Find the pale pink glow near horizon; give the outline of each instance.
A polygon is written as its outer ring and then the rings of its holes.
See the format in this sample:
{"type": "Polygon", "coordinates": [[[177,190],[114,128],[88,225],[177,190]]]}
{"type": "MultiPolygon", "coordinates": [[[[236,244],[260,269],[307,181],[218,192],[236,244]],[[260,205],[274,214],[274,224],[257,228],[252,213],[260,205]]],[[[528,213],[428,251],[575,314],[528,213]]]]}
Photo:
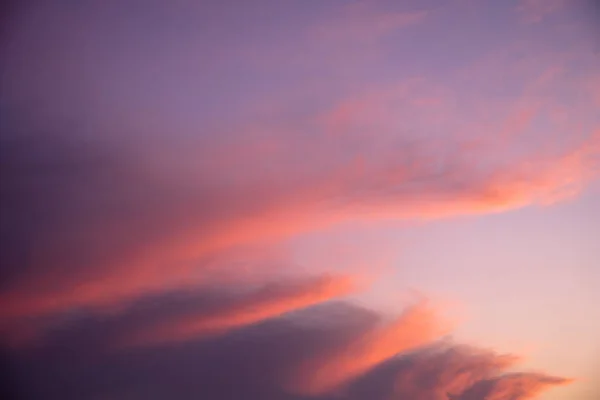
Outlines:
{"type": "MultiPolygon", "coordinates": [[[[262,0],[254,4],[238,2],[82,2],[79,7],[58,1],[32,1],[10,18],[1,77],[3,148],[6,221],[1,225],[7,264],[0,288],[0,334],[15,352],[45,352],[65,337],[102,357],[115,357],[226,339],[264,325],[279,340],[277,324],[292,322],[289,351],[296,359],[288,362],[269,354],[282,366],[272,378],[243,376],[249,382],[276,385],[279,395],[360,397],[359,391],[401,353],[395,384],[381,391],[383,397],[412,396],[416,399],[531,400],[548,388],[545,400],[592,399],[594,363],[599,358],[600,248],[600,172],[600,65],[589,3],[563,0],[467,1],[382,1],[282,2],[262,0]],[[410,302],[413,293],[458,305],[461,316],[446,330],[443,306],[426,311],[410,302]],[[514,356],[501,353],[526,353],[523,375],[512,375],[514,356]],[[472,347],[443,351],[447,333],[472,347]],[[301,335],[305,317],[321,336],[301,335]],[[342,313],[320,326],[330,309],[342,313]],[[432,386],[417,384],[428,373],[432,386]]],[[[269,391],[255,396],[283,400],[269,391]]]]}

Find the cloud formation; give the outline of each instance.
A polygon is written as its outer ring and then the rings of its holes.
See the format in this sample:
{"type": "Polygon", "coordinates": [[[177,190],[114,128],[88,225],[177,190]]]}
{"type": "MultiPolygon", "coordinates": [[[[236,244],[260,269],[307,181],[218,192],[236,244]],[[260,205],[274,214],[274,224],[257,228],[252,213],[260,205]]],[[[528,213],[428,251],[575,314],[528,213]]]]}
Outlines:
{"type": "MultiPolygon", "coordinates": [[[[570,380],[541,373],[511,372],[519,357],[458,344],[449,339],[437,340],[438,334],[446,329],[437,321],[428,305],[418,303],[394,321],[387,321],[376,313],[347,303],[335,302],[305,309],[287,317],[277,317],[212,336],[199,336],[187,341],[165,341],[148,346],[114,347],[118,340],[151,316],[156,324],[162,314],[164,326],[169,326],[170,319],[162,301],[130,308],[123,314],[106,317],[83,315],[61,326],[36,346],[21,350],[25,360],[13,366],[18,381],[27,378],[28,385],[18,387],[28,399],[74,399],[95,396],[115,398],[149,396],[188,399],[199,397],[265,399],[364,399],[471,400],[475,399],[514,400],[529,399],[552,387],[567,384],[570,380]]],[[[171,299],[172,311],[198,306],[198,298],[171,299]]]]}
{"type": "Polygon", "coordinates": [[[299,373],[300,377],[294,385],[300,393],[315,394],[328,393],[369,370],[384,361],[399,353],[425,345],[449,332],[448,327],[442,327],[433,310],[425,304],[418,304],[406,310],[396,321],[387,322],[384,326],[378,327],[352,340],[345,346],[328,355],[319,356],[302,367],[299,373]]]}
{"type": "MultiPolygon", "coordinates": [[[[597,172],[598,134],[587,135],[565,150],[548,149],[501,160],[491,156],[494,142],[476,149],[449,138],[423,138],[394,134],[378,124],[389,119],[386,108],[398,100],[396,92],[376,95],[353,112],[333,110],[335,124],[345,133],[342,139],[318,129],[310,138],[292,135],[240,133],[240,142],[195,144],[188,141],[177,162],[157,162],[155,153],[129,150],[124,145],[116,150],[97,144],[90,145],[63,134],[50,136],[33,133],[30,139],[7,137],[2,183],[7,213],[3,223],[8,264],[5,288],[0,295],[3,318],[60,311],[72,307],[105,306],[149,293],[200,284],[211,277],[206,262],[235,246],[270,242],[351,220],[427,219],[466,214],[497,212],[538,203],[547,203],[575,196],[597,172]],[[270,143],[267,155],[260,149],[262,143],[270,143]],[[381,133],[374,141],[369,133],[374,130],[381,133]],[[371,114],[371,109],[383,110],[384,115],[371,114]],[[302,161],[310,154],[310,164],[302,161]]],[[[169,157],[184,148],[162,143],[162,157],[169,157]]],[[[326,117],[326,128],[334,118],[326,117]]]]}
{"type": "Polygon", "coordinates": [[[155,343],[194,339],[202,335],[220,333],[239,327],[260,322],[293,311],[321,303],[356,291],[357,287],[356,279],[349,277],[325,276],[310,280],[293,282],[280,282],[267,285],[248,294],[237,296],[233,294],[229,300],[226,296],[218,301],[212,300],[216,303],[214,308],[195,313],[170,316],[168,324],[161,320],[158,326],[147,326],[140,324],[137,332],[133,332],[130,338],[124,339],[131,345],[146,345],[155,343]]]}
{"type": "Polygon", "coordinates": [[[474,400],[483,398],[494,400],[521,400],[532,399],[536,397],[549,387],[563,385],[570,383],[571,379],[550,376],[536,373],[522,374],[514,373],[479,382],[464,393],[460,398],[466,400],[474,400]]]}
{"type": "MultiPolygon", "coordinates": [[[[248,90],[249,97],[237,98],[243,90],[224,88],[218,93],[239,106],[189,112],[189,83],[211,79],[238,82],[238,74],[212,76],[225,68],[206,69],[181,83],[179,65],[194,64],[187,43],[211,47],[191,25],[178,32],[170,19],[163,22],[181,37],[163,33],[164,44],[145,51],[145,25],[118,25],[122,36],[116,49],[102,29],[121,6],[116,1],[100,6],[64,12],[59,4],[34,7],[12,31],[15,50],[6,68],[6,103],[2,125],[2,243],[6,261],[0,289],[0,320],[59,312],[75,307],[105,307],[174,288],[200,285],[211,279],[210,261],[233,248],[256,243],[275,243],[291,236],[351,220],[430,219],[469,214],[490,213],[575,197],[597,173],[598,129],[584,117],[589,107],[588,98],[558,96],[578,88],[569,88],[559,67],[548,69],[545,57],[533,56],[514,63],[514,54],[485,65],[481,80],[472,66],[465,67],[469,81],[456,80],[458,87],[436,83],[435,77],[410,76],[379,81],[358,75],[352,80],[326,78],[347,64],[344,54],[316,67],[322,79],[312,82],[313,70],[294,66],[257,68],[229,53],[214,59],[228,65],[240,62],[259,83],[281,68],[294,77],[268,91],[275,101],[267,108],[254,107],[265,100],[260,91],[248,90]],[[56,87],[57,78],[33,87],[28,77],[61,76],[70,75],[63,87],[56,87]],[[506,103],[484,95],[497,92],[510,83],[517,88],[506,103]],[[44,50],[47,38],[65,57],[49,57],[44,50]],[[554,129],[549,116],[565,114],[567,122],[554,129]],[[143,87],[153,87],[162,95],[151,97],[138,91],[143,87]],[[302,95],[304,87],[317,88],[318,98],[302,95]],[[43,107],[19,99],[38,98],[43,107]],[[55,15],[61,15],[65,24],[52,24],[55,15]],[[87,47],[72,38],[80,36],[90,43],[87,47]],[[138,81],[151,72],[158,74],[154,79],[138,81]],[[230,110],[227,118],[219,116],[223,108],[230,110]],[[156,110],[141,115],[139,109],[156,110]],[[97,99],[112,99],[99,105],[97,99]]],[[[330,10],[331,25],[304,19],[284,33],[309,47],[319,41],[306,33],[318,26],[378,35],[420,20],[428,13],[420,9],[389,9],[360,3],[330,10]]],[[[176,20],[200,11],[181,2],[165,11],[176,20]]],[[[243,10],[215,8],[230,27],[236,26],[243,10]]],[[[132,7],[147,18],[164,14],[156,3],[140,11],[136,2],[132,7]]],[[[224,36],[242,48],[240,36],[224,36]]],[[[258,30],[262,17],[251,13],[258,30]]],[[[217,35],[223,29],[206,23],[217,35]]],[[[277,47],[279,55],[288,56],[288,50],[277,47]]]]}
{"type": "MultiPolygon", "coordinates": [[[[598,102],[597,80],[571,82],[581,60],[569,51],[531,53],[527,44],[485,57],[462,54],[452,40],[472,38],[451,19],[451,33],[425,29],[447,12],[423,8],[421,4],[325,3],[298,6],[270,0],[254,5],[220,2],[159,1],[47,2],[33,0],[17,10],[2,39],[0,98],[0,255],[0,344],[14,345],[16,384],[30,399],[141,398],[353,399],[480,400],[523,400],[570,381],[540,373],[513,373],[516,357],[440,341],[451,330],[428,304],[416,304],[393,320],[339,300],[364,288],[372,277],[352,274],[297,274],[315,265],[296,265],[283,248],[284,241],[351,222],[412,221],[494,213],[573,199],[599,174],[600,130],[593,106],[598,102]]],[[[524,1],[518,11],[533,23],[557,11],[561,2],[524,1]]],[[[363,270],[374,269],[374,259],[364,262],[363,270]]],[[[330,265],[324,269],[342,270],[348,265],[330,265]]]]}

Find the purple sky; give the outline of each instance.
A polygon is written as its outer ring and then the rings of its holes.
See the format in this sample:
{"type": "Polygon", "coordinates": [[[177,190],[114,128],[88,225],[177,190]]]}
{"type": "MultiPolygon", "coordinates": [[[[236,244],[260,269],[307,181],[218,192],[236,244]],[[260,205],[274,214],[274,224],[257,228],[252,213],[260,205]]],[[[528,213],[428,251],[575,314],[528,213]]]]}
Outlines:
{"type": "Polygon", "coordinates": [[[176,398],[325,399],[531,400],[543,391],[546,400],[596,399],[595,372],[600,354],[600,219],[600,102],[599,11],[592,2],[572,0],[454,1],[340,1],[41,0],[21,2],[3,16],[0,100],[2,143],[2,274],[0,278],[0,334],[17,383],[30,399],[176,398]],[[216,373],[227,376],[228,385],[214,383],[216,373]],[[524,357],[517,369],[507,353],[524,357]]]}

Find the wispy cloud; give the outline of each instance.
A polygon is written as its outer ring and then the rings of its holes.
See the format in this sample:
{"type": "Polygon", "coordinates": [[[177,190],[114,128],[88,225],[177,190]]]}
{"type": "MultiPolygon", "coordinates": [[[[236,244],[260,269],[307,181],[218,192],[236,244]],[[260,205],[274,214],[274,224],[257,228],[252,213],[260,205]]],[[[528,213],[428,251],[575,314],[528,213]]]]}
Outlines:
{"type": "Polygon", "coordinates": [[[484,398],[494,400],[523,400],[535,398],[548,388],[554,386],[560,386],[568,384],[573,380],[536,373],[513,373],[479,382],[463,394],[459,399],[468,400],[474,400],[484,398]]]}

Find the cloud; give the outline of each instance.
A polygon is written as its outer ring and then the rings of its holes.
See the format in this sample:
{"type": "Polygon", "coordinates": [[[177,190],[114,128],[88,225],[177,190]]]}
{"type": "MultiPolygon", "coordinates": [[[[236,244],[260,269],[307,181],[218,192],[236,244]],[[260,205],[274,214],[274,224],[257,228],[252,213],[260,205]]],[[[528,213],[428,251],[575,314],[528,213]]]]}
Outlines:
{"type": "Polygon", "coordinates": [[[111,398],[137,397],[147,395],[161,398],[172,395],[184,400],[199,397],[265,399],[273,400],[310,399],[330,400],[341,397],[349,400],[407,398],[421,400],[480,399],[487,395],[499,400],[527,399],[554,386],[569,383],[566,379],[538,373],[511,373],[519,357],[459,344],[450,339],[438,340],[431,330],[444,329],[424,303],[409,308],[396,320],[390,322],[373,311],[342,302],[331,302],[308,308],[284,317],[277,317],[210,336],[201,335],[186,341],[157,342],[143,347],[113,346],[119,339],[145,321],[170,323],[170,313],[182,309],[204,308],[198,297],[182,296],[139,304],[118,315],[106,316],[85,314],[72,317],[70,323],[64,323],[36,346],[18,350],[20,362],[10,366],[18,383],[26,379],[27,385],[16,386],[30,399],[111,398]],[[300,385],[290,387],[291,380],[300,385]],[[314,370],[304,369],[311,364],[314,370]]]}
{"type": "MultiPolygon", "coordinates": [[[[299,233],[317,230],[350,220],[429,219],[468,214],[498,212],[529,205],[553,202],[577,195],[597,173],[598,135],[578,132],[567,146],[555,147],[551,141],[546,148],[527,148],[520,154],[511,154],[515,146],[499,147],[494,136],[480,140],[478,147],[468,146],[469,140],[444,133],[428,137],[397,129],[396,123],[402,116],[394,110],[411,111],[412,89],[402,86],[359,96],[307,118],[314,130],[308,135],[295,132],[295,119],[279,126],[247,131],[242,127],[228,140],[187,139],[179,141],[148,138],[144,144],[124,141],[90,143],[78,138],[76,132],[49,134],[29,129],[28,135],[7,135],[3,158],[3,208],[6,212],[2,224],[7,264],[4,288],[0,294],[1,318],[50,313],[76,307],[106,307],[151,293],[201,285],[212,279],[215,260],[240,246],[278,242],[299,233]]],[[[22,123],[7,128],[23,129],[22,123]]]]}
{"type": "Polygon", "coordinates": [[[493,400],[520,400],[533,399],[549,387],[565,385],[573,380],[536,373],[514,373],[479,382],[459,397],[462,400],[474,400],[483,398],[493,400]]]}
{"type": "Polygon", "coordinates": [[[411,395],[415,398],[456,399],[460,400],[490,398],[506,400],[533,398],[550,387],[567,384],[570,380],[539,373],[523,373],[515,374],[505,372],[514,366],[520,361],[518,356],[510,354],[498,354],[492,351],[465,346],[452,345],[452,346],[443,345],[438,348],[433,347],[430,352],[424,352],[409,360],[410,365],[406,370],[400,369],[394,384],[394,393],[399,397],[411,395]],[[497,382],[504,382],[495,389],[491,389],[497,382]],[[427,397],[428,392],[438,397],[427,397]]]}
{"type": "Polygon", "coordinates": [[[407,310],[396,320],[374,329],[354,339],[344,347],[338,349],[330,355],[318,356],[302,367],[293,385],[300,393],[315,394],[327,393],[336,389],[396,354],[425,345],[449,332],[447,327],[442,327],[433,310],[425,304],[417,304],[407,310]]]}
{"type": "Polygon", "coordinates": [[[491,350],[457,344],[451,341],[442,341],[420,350],[401,355],[382,364],[354,383],[350,390],[354,395],[350,398],[357,399],[367,398],[370,393],[375,393],[378,398],[394,399],[437,400],[468,400],[490,398],[506,400],[531,399],[552,387],[568,384],[571,380],[540,373],[523,372],[519,373],[509,372],[519,363],[519,357],[512,354],[499,354],[491,350]],[[496,387],[497,382],[504,382],[496,387]]]}
{"type": "MultiPolygon", "coordinates": [[[[434,311],[419,303],[391,322],[374,312],[334,301],[369,283],[365,276],[333,275],[312,279],[289,278],[300,269],[282,247],[283,240],[353,221],[419,220],[498,212],[573,198],[598,174],[599,128],[580,116],[589,111],[585,98],[571,99],[553,63],[515,62],[514,54],[482,72],[484,85],[469,71],[466,82],[456,81],[446,68],[424,77],[413,76],[410,70],[428,70],[412,60],[430,57],[428,46],[413,46],[420,33],[402,29],[425,21],[430,10],[383,10],[365,2],[334,10],[320,4],[312,13],[269,0],[262,7],[182,2],[103,2],[72,7],[62,3],[31,2],[9,28],[11,40],[3,70],[0,158],[0,255],[0,333],[17,345],[14,370],[27,380],[31,398],[168,398],[329,399],[341,393],[352,399],[408,396],[438,400],[447,396],[525,396],[567,381],[538,374],[502,375],[514,358],[454,347],[441,351],[434,342],[449,331],[434,311]],[[566,116],[564,126],[548,124],[548,116],[560,109],[566,116]],[[409,72],[395,75],[400,55],[409,72]],[[395,54],[396,48],[420,48],[414,54],[395,54]],[[452,77],[446,86],[437,82],[440,76],[452,77]]],[[[378,262],[366,259],[363,271],[378,262]]]]}
{"type": "MultiPolygon", "coordinates": [[[[202,7],[187,8],[182,1],[168,11],[175,21],[184,20],[183,31],[169,18],[162,41],[145,39],[143,26],[122,24],[122,38],[113,42],[101,29],[111,15],[132,15],[118,11],[121,2],[106,2],[106,13],[83,7],[75,12],[58,12],[59,3],[37,9],[14,27],[15,68],[7,68],[6,118],[2,118],[1,225],[3,265],[0,287],[0,326],[12,325],[16,320],[85,308],[104,309],[128,304],[141,297],[212,284],[236,268],[228,255],[245,246],[275,247],[287,238],[354,220],[367,221],[425,219],[498,212],[572,198],[596,175],[597,135],[581,115],[589,111],[586,98],[575,100],[559,95],[565,91],[561,68],[535,56],[516,62],[513,53],[488,65],[451,85],[442,85],[431,77],[333,79],[349,64],[346,55],[328,58],[333,64],[314,71],[276,63],[257,68],[227,52],[196,72],[195,46],[215,48],[189,23],[202,7]],[[267,112],[256,105],[265,99],[254,90],[240,90],[239,70],[222,66],[238,64],[256,82],[274,82],[267,91],[275,98],[267,112]],[[194,82],[234,82],[215,91],[228,105],[214,110],[206,90],[189,91],[194,82]],[[569,117],[564,125],[549,124],[548,118],[560,107],[569,117]],[[45,38],[52,38],[61,57],[48,56],[45,38]],[[506,86],[517,87],[502,103],[495,94],[506,86]],[[47,76],[69,76],[33,85],[33,78],[43,80],[47,76]],[[498,80],[489,78],[491,67],[504,72],[498,80]],[[175,78],[188,65],[195,73],[175,78]],[[64,16],[64,24],[51,23],[57,14],[64,16]],[[158,90],[151,97],[141,87],[158,90]],[[39,103],[18,100],[38,97],[39,103]],[[313,92],[308,98],[296,93],[313,92]],[[80,47],[88,39],[92,45],[80,47]]],[[[315,25],[344,36],[376,39],[426,18],[427,10],[382,9],[364,2],[328,11],[325,23],[304,17],[284,33],[287,41],[301,37],[315,25]]],[[[246,10],[213,5],[206,10],[223,12],[223,24],[237,27],[246,10]]],[[[227,44],[219,48],[251,48],[245,33],[222,38],[227,44]]],[[[285,40],[276,42],[284,59],[292,50],[301,58],[311,58],[285,40]]],[[[157,3],[142,9],[135,6],[146,18],[164,14],[157,3]]],[[[251,11],[256,30],[262,34],[259,12],[251,11]]],[[[256,272],[272,260],[252,260],[256,272]]],[[[218,35],[224,27],[206,22],[218,35]]],[[[319,42],[308,38],[307,48],[319,42]]]]}
{"type": "MultiPolygon", "coordinates": [[[[136,345],[147,345],[159,342],[168,342],[194,339],[202,335],[219,333],[243,326],[252,324],[284,314],[321,303],[354,292],[357,288],[357,280],[349,277],[324,276],[315,279],[293,282],[280,282],[264,286],[248,294],[238,295],[233,294],[229,300],[226,295],[219,301],[212,299],[217,304],[212,308],[193,313],[167,316],[168,322],[161,320],[158,325],[141,325],[124,340],[125,344],[136,345]]],[[[226,288],[220,287],[219,291],[224,292],[226,288]]]]}
{"type": "Polygon", "coordinates": [[[451,346],[444,345],[425,351],[413,358],[409,357],[406,369],[400,368],[394,381],[393,392],[399,397],[412,395],[419,399],[418,392],[430,391],[442,398],[460,395],[480,381],[494,377],[508,368],[513,367],[520,359],[513,354],[500,355],[488,350],[479,349],[467,346],[451,346]]]}

